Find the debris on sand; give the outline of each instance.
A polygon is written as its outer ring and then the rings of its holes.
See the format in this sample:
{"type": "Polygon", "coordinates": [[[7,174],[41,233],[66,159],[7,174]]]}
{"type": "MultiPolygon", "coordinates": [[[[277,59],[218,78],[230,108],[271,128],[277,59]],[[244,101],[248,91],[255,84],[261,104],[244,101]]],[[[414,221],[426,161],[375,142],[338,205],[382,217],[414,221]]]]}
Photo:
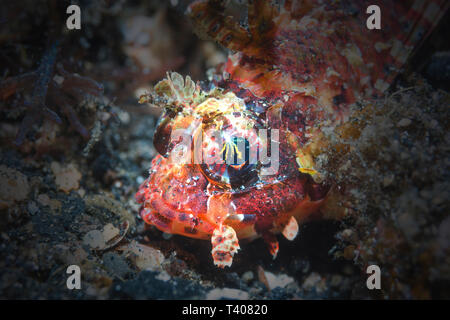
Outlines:
{"type": "Polygon", "coordinates": [[[51,162],[51,169],[55,177],[55,182],[59,190],[69,193],[70,191],[78,189],[80,185],[80,181],[82,177],[81,173],[79,171],[73,163],[70,163],[66,165],[62,165],[57,162],[51,162]]]}
{"type": "Polygon", "coordinates": [[[4,209],[13,205],[14,203],[22,201],[26,199],[30,191],[30,189],[27,176],[17,170],[13,168],[8,167],[4,165],[0,165],[0,209],[4,209]]]}

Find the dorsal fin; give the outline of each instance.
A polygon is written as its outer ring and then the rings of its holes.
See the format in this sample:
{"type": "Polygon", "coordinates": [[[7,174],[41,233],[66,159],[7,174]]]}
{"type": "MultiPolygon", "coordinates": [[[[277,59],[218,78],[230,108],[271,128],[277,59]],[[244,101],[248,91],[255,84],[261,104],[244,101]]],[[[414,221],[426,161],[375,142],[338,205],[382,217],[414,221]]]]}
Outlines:
{"type": "Polygon", "coordinates": [[[271,1],[247,1],[247,26],[225,14],[223,1],[195,1],[190,7],[190,15],[195,26],[207,37],[238,53],[230,57],[225,67],[226,75],[222,84],[237,83],[240,88],[249,90],[253,95],[273,102],[296,96],[309,97],[315,99],[314,110],[324,110],[321,115],[314,114],[314,118],[321,117],[332,118],[337,121],[345,118],[348,113],[349,106],[359,98],[377,96],[384,92],[401,69],[411,54],[427,37],[448,9],[450,2],[443,0],[406,0],[402,1],[380,0],[348,1],[322,1],[314,0],[292,1],[286,0],[275,6],[271,1]],[[365,11],[371,5],[377,5],[381,11],[381,30],[369,30],[366,25],[366,20],[370,15],[365,11]]]}

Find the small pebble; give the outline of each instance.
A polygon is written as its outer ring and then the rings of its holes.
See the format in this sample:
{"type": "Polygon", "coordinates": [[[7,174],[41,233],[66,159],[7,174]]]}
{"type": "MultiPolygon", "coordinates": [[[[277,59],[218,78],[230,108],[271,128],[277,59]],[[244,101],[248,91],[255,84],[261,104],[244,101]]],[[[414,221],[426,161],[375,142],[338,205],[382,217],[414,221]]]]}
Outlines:
{"type": "Polygon", "coordinates": [[[249,271],[245,272],[242,276],[242,280],[247,283],[251,282],[254,278],[254,275],[252,271],[249,271]]]}
{"type": "Polygon", "coordinates": [[[250,295],[246,292],[241,290],[228,288],[217,288],[212,290],[207,294],[206,299],[207,300],[248,300],[250,295]]]}
{"type": "Polygon", "coordinates": [[[407,118],[404,118],[397,123],[397,127],[405,127],[409,126],[412,122],[411,120],[407,118]]]}
{"type": "Polygon", "coordinates": [[[30,215],[35,215],[39,210],[39,208],[36,203],[37,202],[31,201],[27,203],[27,209],[30,215]]]}

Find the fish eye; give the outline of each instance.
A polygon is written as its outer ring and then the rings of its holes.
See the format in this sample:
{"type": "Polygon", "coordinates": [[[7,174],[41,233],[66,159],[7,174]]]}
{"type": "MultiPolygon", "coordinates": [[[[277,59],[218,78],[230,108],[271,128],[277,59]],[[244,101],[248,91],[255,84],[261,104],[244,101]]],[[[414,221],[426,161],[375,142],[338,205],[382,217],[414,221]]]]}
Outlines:
{"type": "Polygon", "coordinates": [[[207,164],[203,164],[200,166],[203,173],[211,183],[213,183],[224,188],[230,188],[234,190],[244,190],[249,187],[250,187],[259,179],[258,174],[260,165],[256,163],[250,163],[250,144],[247,139],[240,137],[232,137],[224,139],[220,155],[223,161],[221,163],[207,164]]]}

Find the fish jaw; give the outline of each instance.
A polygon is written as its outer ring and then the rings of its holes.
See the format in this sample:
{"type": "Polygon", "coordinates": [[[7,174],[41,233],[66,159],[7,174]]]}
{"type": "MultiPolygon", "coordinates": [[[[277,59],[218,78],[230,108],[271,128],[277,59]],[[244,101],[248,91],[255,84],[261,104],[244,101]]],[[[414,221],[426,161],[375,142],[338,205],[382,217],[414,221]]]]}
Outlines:
{"type": "Polygon", "coordinates": [[[282,182],[265,186],[261,188],[256,187],[244,193],[214,192],[208,187],[209,183],[196,166],[185,165],[178,167],[171,165],[168,159],[158,155],[152,162],[151,176],[143,183],[136,194],[136,201],[142,204],[140,214],[145,222],[164,232],[204,240],[210,240],[212,244],[212,256],[214,264],[222,268],[231,265],[234,254],[239,250],[239,239],[253,239],[262,237],[267,244],[269,251],[274,259],[277,255],[279,246],[275,235],[280,232],[289,240],[293,240],[298,232],[298,223],[304,222],[315,213],[319,212],[322,205],[327,191],[323,191],[323,197],[318,197],[317,192],[311,193],[313,181],[300,173],[295,177],[282,182]]]}

